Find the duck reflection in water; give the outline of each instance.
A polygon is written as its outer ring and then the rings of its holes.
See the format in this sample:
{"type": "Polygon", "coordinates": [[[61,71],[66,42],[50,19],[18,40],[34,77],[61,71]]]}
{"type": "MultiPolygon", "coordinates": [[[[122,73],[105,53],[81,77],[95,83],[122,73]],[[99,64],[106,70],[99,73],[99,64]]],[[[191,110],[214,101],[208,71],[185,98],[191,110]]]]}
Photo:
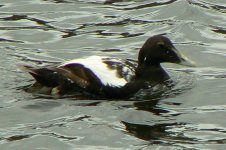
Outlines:
{"type": "Polygon", "coordinates": [[[178,145],[181,148],[186,148],[182,145],[185,144],[193,144],[198,143],[200,142],[199,139],[185,136],[182,131],[177,131],[177,129],[181,130],[185,128],[187,124],[185,123],[176,123],[178,122],[170,123],[166,123],[150,125],[138,124],[121,121],[121,122],[125,127],[126,130],[130,135],[149,142],[147,145],[157,144],[161,144],[174,146],[178,145]]]}

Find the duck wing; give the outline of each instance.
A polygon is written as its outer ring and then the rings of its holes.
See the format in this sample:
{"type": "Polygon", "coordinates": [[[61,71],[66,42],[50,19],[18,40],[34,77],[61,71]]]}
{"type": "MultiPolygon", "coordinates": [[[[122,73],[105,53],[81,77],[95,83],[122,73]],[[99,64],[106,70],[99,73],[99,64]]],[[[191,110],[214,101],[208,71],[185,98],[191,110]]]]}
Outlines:
{"type": "Polygon", "coordinates": [[[64,94],[68,92],[68,91],[73,92],[86,92],[91,93],[97,95],[105,95],[106,89],[113,93],[113,88],[120,92],[120,89],[124,87],[129,82],[132,80],[135,74],[136,63],[132,61],[124,60],[113,58],[101,57],[93,56],[87,58],[81,59],[77,59],[66,62],[60,65],[56,65],[40,67],[35,67],[27,65],[21,65],[20,68],[25,71],[32,75],[36,81],[38,83],[42,85],[51,89],[57,89],[57,93],[64,94]]]}
{"type": "Polygon", "coordinates": [[[82,88],[86,88],[90,83],[97,84],[101,83],[100,82],[91,71],[80,64],[67,64],[69,65],[61,66],[49,66],[39,67],[35,67],[28,65],[21,65],[19,66],[21,70],[22,70],[29,73],[36,81],[37,82],[44,86],[50,87],[65,86],[72,84],[76,84],[82,88]]]}

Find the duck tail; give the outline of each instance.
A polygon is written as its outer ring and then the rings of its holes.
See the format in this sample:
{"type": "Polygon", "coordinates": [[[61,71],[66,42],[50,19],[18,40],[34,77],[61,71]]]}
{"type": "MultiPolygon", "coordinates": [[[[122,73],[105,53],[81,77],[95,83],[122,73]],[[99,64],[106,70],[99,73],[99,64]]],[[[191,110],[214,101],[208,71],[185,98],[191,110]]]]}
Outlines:
{"type": "Polygon", "coordinates": [[[27,72],[33,76],[32,74],[37,74],[34,70],[35,68],[33,66],[21,64],[17,64],[17,67],[22,71],[27,72]]]}
{"type": "Polygon", "coordinates": [[[36,81],[37,82],[45,86],[50,87],[55,87],[59,85],[58,81],[61,76],[55,71],[50,68],[46,67],[37,68],[29,65],[23,65],[19,64],[18,66],[20,70],[25,71],[23,72],[28,72],[36,81]]]}

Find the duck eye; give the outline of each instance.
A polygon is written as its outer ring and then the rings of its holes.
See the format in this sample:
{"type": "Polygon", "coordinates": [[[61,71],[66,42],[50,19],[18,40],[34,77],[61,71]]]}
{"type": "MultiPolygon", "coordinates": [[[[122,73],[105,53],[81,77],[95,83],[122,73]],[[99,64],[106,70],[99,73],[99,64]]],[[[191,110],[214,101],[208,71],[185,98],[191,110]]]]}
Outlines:
{"type": "Polygon", "coordinates": [[[166,50],[166,54],[169,54],[170,53],[169,50],[166,50]]]}

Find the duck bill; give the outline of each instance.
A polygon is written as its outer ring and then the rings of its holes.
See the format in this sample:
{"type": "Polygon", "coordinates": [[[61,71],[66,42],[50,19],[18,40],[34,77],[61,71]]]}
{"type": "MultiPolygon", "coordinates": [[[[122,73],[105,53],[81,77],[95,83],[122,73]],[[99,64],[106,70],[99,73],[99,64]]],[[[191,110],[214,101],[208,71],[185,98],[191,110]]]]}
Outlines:
{"type": "Polygon", "coordinates": [[[174,50],[178,58],[178,63],[177,61],[178,64],[190,67],[195,67],[195,65],[196,67],[195,62],[193,62],[193,61],[188,59],[185,55],[179,52],[175,49],[174,50]]]}

